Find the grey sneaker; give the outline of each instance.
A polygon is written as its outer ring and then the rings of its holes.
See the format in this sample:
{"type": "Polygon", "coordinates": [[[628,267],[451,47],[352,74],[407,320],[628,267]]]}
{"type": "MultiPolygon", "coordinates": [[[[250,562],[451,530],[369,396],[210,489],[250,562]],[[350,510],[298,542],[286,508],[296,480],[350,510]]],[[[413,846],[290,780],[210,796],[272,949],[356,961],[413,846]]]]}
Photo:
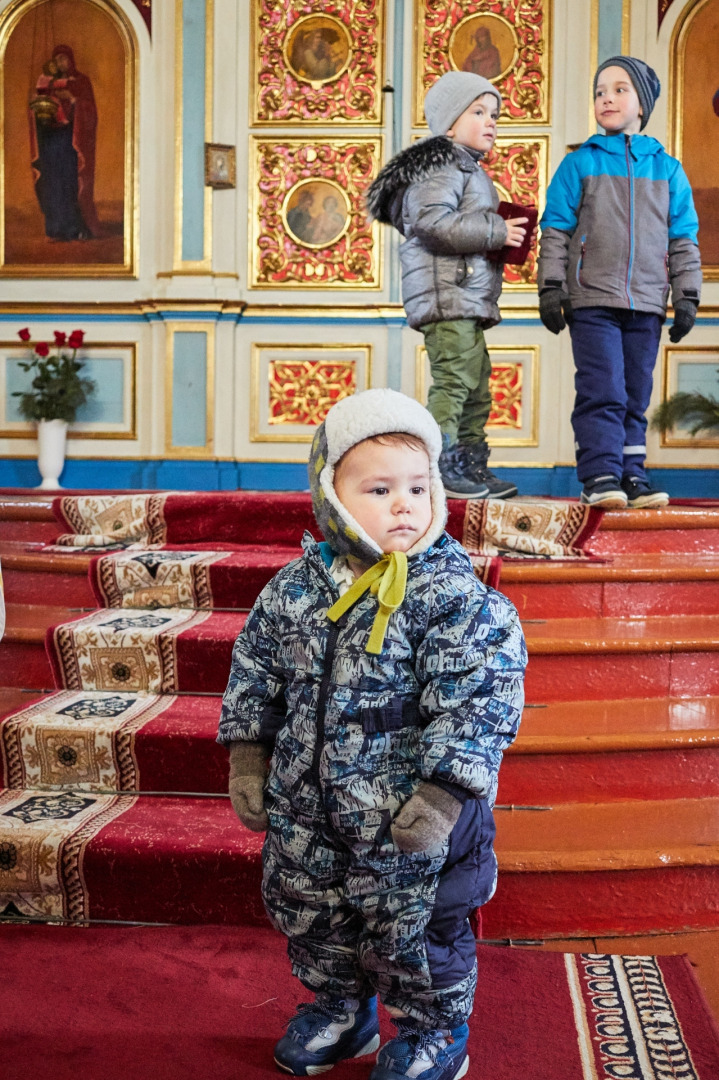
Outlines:
{"type": "Polygon", "coordinates": [[[443,448],[439,460],[439,470],[447,497],[468,499],[479,498],[486,498],[489,494],[489,488],[487,484],[470,476],[466,467],[463,454],[457,445],[449,445],[448,435],[443,437],[443,448]]]}
{"type": "Polygon", "coordinates": [[[668,493],[652,488],[646,480],[633,476],[625,476],[621,482],[621,487],[628,499],[628,505],[632,508],[660,508],[668,505],[669,501],[668,493]]]}
{"type": "Polygon", "coordinates": [[[275,1063],[283,1070],[295,1076],[311,1076],[328,1071],[340,1061],[374,1053],[380,1044],[376,997],[363,1001],[337,998],[325,993],[318,993],[315,1002],[299,1005],[296,1014],[289,1022],[286,1034],[277,1042],[274,1052],[275,1063]]]}
{"type": "Polygon", "coordinates": [[[580,499],[583,504],[595,506],[605,509],[626,509],[628,499],[618,480],[613,475],[602,475],[594,478],[584,483],[580,499]]]}

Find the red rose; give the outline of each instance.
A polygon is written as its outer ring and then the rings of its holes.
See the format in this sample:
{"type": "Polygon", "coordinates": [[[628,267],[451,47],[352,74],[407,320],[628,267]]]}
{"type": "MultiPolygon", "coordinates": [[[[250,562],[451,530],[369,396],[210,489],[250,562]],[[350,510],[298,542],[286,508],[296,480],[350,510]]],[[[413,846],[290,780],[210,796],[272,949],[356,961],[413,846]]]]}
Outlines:
{"type": "Polygon", "coordinates": [[[35,347],[35,352],[39,357],[44,358],[49,355],[49,345],[44,342],[40,342],[35,347]]]}
{"type": "Polygon", "coordinates": [[[84,339],[84,332],[78,329],[73,331],[70,335],[68,342],[69,347],[75,349],[79,348],[82,344],[84,339]]]}
{"type": "Polygon", "coordinates": [[[31,334],[28,328],[22,328],[18,333],[19,338],[25,342],[30,341],[31,337],[31,334]]]}
{"type": "Polygon", "coordinates": [[[57,331],[54,331],[55,344],[59,347],[65,345],[67,337],[66,333],[57,331]]]}

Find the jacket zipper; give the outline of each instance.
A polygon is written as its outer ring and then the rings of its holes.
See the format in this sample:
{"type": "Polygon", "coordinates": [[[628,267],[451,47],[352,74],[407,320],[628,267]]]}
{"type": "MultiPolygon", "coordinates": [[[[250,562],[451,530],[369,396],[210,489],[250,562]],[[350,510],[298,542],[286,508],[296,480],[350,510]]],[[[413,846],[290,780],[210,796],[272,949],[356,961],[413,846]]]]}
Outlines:
{"type": "Polygon", "coordinates": [[[582,277],[583,265],[586,249],[586,234],[581,239],[581,247],[580,254],[576,269],[576,279],[578,284],[583,286],[584,284],[582,277]]]}
{"type": "Polygon", "coordinates": [[[633,265],[634,245],[634,198],[633,173],[630,150],[631,136],[625,136],[625,154],[627,169],[628,182],[629,216],[628,224],[629,230],[629,252],[625,282],[625,290],[630,309],[634,310],[634,302],[630,290],[630,282],[633,265]]]}
{"type": "Polygon", "coordinates": [[[318,790],[320,790],[320,760],[325,741],[325,722],[327,694],[331,680],[335,650],[340,631],[346,623],[349,613],[347,612],[335,622],[330,625],[324,657],[323,673],[319,691],[319,697],[316,718],[315,747],[313,752],[312,775],[318,790]]]}

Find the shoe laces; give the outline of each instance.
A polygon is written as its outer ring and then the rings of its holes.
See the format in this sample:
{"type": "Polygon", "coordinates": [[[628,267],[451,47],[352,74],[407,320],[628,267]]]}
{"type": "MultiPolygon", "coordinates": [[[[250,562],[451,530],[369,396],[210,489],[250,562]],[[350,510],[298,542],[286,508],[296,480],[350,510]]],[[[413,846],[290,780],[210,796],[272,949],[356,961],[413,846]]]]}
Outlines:
{"type": "Polygon", "coordinates": [[[451,1035],[438,1029],[420,1030],[412,1026],[399,1023],[397,1027],[399,1038],[408,1039],[415,1047],[415,1057],[430,1061],[436,1066],[439,1052],[454,1041],[451,1035]]]}
{"type": "MultiPolygon", "coordinates": [[[[312,1002],[300,1003],[297,1007],[296,1012],[289,1022],[291,1024],[301,1017],[307,1021],[315,1021],[321,1025],[315,1034],[322,1037],[327,1029],[327,1023],[346,1023],[349,1018],[350,1011],[344,999],[330,1000],[323,1000],[319,998],[312,1002]]],[[[296,1040],[303,1040],[307,1038],[308,1033],[296,1029],[290,1033],[296,1040]]]]}

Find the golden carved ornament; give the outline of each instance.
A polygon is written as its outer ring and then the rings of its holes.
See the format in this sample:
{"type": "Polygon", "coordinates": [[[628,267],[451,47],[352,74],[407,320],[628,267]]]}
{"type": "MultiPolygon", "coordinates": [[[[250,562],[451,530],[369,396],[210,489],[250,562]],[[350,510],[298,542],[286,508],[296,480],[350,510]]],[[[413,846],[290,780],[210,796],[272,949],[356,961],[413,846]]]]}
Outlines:
{"type": "Polygon", "coordinates": [[[382,148],[381,137],[313,140],[289,138],[276,141],[259,138],[254,139],[252,198],[253,237],[250,247],[250,285],[262,288],[291,286],[317,289],[331,286],[358,289],[381,288],[381,248],[379,242],[379,226],[368,221],[364,205],[365,192],[378,171],[382,148]]]}
{"type": "Polygon", "coordinates": [[[274,425],[285,424],[301,424],[309,426],[317,426],[323,422],[330,407],[340,400],[356,392],[356,365],[354,361],[294,360],[275,360],[269,362],[269,423],[274,425]]]}
{"type": "Polygon", "coordinates": [[[501,123],[546,124],[550,122],[550,27],[552,0],[420,0],[416,27],[415,126],[424,126],[423,103],[426,92],[444,73],[452,69],[473,71],[491,79],[503,97],[501,123]]]}
{"type": "Polygon", "coordinates": [[[253,76],[250,85],[257,88],[252,103],[252,123],[264,125],[294,123],[324,124],[337,121],[355,125],[382,123],[383,44],[385,33],[385,0],[253,0],[252,20],[253,34],[253,76]]]}
{"type": "Polygon", "coordinates": [[[487,423],[488,427],[499,428],[522,429],[523,365],[520,363],[502,362],[491,362],[490,388],[492,399],[490,414],[487,423]]]}

